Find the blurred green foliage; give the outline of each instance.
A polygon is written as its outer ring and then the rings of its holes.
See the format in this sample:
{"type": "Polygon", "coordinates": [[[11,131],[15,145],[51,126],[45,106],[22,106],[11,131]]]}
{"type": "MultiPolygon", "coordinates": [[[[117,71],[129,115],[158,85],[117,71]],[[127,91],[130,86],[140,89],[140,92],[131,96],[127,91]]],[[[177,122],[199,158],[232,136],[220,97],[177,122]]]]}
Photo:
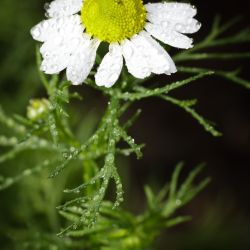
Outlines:
{"type": "Polygon", "coordinates": [[[40,10],[42,7],[42,1],[29,1],[1,0],[0,17],[0,54],[1,52],[0,64],[1,72],[0,77],[1,91],[0,95],[1,103],[5,105],[6,109],[18,112],[24,112],[26,106],[29,99],[38,93],[40,87],[35,65],[35,53],[34,55],[35,46],[30,37],[29,29],[42,17],[42,13],[40,10]]]}

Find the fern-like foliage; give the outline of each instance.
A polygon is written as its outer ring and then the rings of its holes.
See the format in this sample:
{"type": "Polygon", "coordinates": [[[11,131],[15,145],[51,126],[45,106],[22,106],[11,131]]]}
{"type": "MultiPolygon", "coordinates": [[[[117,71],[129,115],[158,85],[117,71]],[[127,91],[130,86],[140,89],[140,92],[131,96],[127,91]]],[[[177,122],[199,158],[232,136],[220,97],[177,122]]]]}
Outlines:
{"type": "MultiPolygon", "coordinates": [[[[92,242],[94,243],[85,249],[93,249],[112,250],[119,249],[123,250],[132,249],[149,249],[156,238],[164,228],[169,228],[190,220],[191,216],[176,216],[175,212],[191,200],[209,183],[210,179],[206,178],[198,184],[194,184],[194,180],[203,168],[202,164],[195,168],[181,184],[178,183],[178,178],[184,163],[180,163],[176,167],[170,182],[155,195],[149,186],[144,187],[147,200],[147,205],[144,212],[140,215],[136,216],[120,208],[112,211],[113,204],[109,202],[104,202],[100,210],[100,215],[95,227],[91,229],[87,228],[84,228],[68,232],[66,235],[75,238],[81,238],[87,242],[92,242]]],[[[59,208],[62,216],[73,223],[78,223],[78,222],[86,208],[86,203],[83,202],[79,204],[79,200],[77,200],[73,203],[67,203],[59,208]]]]}
{"type": "MultiPolygon", "coordinates": [[[[236,18],[228,22],[229,23],[222,24],[219,16],[217,16],[214,21],[212,28],[208,36],[193,48],[189,50],[180,53],[175,56],[174,60],[178,63],[194,61],[224,60],[250,59],[250,54],[248,51],[239,53],[231,52],[218,52],[218,49],[224,46],[231,46],[243,43],[250,43],[250,28],[248,27],[232,35],[223,35],[241,20],[240,18],[236,18]],[[214,50],[215,48],[216,52],[206,52],[206,49],[214,50]]],[[[241,69],[229,70],[209,69],[197,67],[191,67],[181,66],[177,69],[184,73],[196,74],[199,73],[207,72],[208,70],[212,70],[216,76],[221,77],[228,80],[232,82],[240,85],[248,89],[250,88],[250,84],[249,80],[244,79],[239,76],[241,69]]]]}

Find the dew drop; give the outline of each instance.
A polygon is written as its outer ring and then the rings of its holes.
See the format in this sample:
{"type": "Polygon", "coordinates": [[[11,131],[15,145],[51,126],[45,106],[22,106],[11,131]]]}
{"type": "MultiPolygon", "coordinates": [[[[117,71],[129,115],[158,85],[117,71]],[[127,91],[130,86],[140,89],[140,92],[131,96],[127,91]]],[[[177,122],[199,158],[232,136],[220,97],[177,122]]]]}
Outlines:
{"type": "Polygon", "coordinates": [[[33,172],[29,169],[28,169],[24,171],[23,174],[25,176],[27,176],[31,174],[33,172]]]}
{"type": "Polygon", "coordinates": [[[123,197],[121,197],[118,199],[119,203],[120,203],[124,201],[123,197]]]}
{"type": "Polygon", "coordinates": [[[175,203],[176,203],[177,206],[180,206],[182,203],[182,201],[178,199],[177,199],[175,203]]]}
{"type": "Polygon", "coordinates": [[[8,186],[14,183],[14,180],[12,178],[8,178],[6,179],[4,184],[6,185],[4,186],[8,186]]]}
{"type": "Polygon", "coordinates": [[[44,6],[45,11],[47,11],[50,7],[50,3],[45,3],[44,6]]]}
{"type": "Polygon", "coordinates": [[[94,196],[93,200],[96,201],[98,200],[99,196],[97,195],[95,196],[94,196]]]}
{"type": "MultiPolygon", "coordinates": [[[[90,211],[86,211],[85,214],[86,217],[90,217],[91,214],[90,211]]],[[[83,217],[82,219],[84,219],[83,217]]]]}
{"type": "Polygon", "coordinates": [[[96,183],[96,181],[95,180],[91,180],[90,183],[92,185],[96,183]]]}
{"type": "Polygon", "coordinates": [[[165,28],[167,28],[169,26],[169,22],[168,21],[165,21],[161,22],[161,25],[165,28]]]}
{"type": "Polygon", "coordinates": [[[39,37],[41,33],[40,28],[36,27],[34,27],[31,31],[31,33],[34,38],[38,38],[39,37]]]}
{"type": "Polygon", "coordinates": [[[132,57],[133,53],[133,48],[130,46],[124,46],[123,51],[124,55],[127,57],[132,57]]]}

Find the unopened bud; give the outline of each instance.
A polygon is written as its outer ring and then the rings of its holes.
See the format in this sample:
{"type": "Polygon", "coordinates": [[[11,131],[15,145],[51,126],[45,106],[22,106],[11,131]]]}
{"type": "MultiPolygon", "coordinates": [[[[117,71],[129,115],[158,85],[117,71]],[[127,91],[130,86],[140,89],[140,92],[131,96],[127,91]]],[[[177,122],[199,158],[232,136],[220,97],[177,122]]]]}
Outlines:
{"type": "Polygon", "coordinates": [[[43,98],[44,99],[36,99],[30,100],[30,103],[28,107],[27,108],[27,115],[28,119],[33,120],[31,121],[36,121],[44,119],[47,114],[48,114],[50,103],[47,99],[43,98]]]}

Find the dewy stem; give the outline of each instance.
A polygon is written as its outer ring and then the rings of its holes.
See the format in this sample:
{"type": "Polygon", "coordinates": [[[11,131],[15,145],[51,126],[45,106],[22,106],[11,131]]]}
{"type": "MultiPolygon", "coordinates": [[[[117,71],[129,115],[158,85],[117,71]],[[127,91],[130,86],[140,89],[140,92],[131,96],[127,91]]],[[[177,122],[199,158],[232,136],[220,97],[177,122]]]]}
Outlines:
{"type": "MultiPolygon", "coordinates": [[[[99,127],[93,136],[96,134],[96,139],[95,143],[97,147],[91,147],[90,150],[99,150],[97,146],[101,144],[101,143],[106,145],[107,149],[106,148],[107,155],[111,153],[113,154],[116,150],[110,148],[110,140],[112,140],[112,136],[116,125],[117,127],[117,122],[118,118],[121,114],[120,113],[120,101],[116,96],[114,92],[114,95],[111,95],[105,112],[100,122],[99,127]],[[97,135],[100,131],[101,129],[101,134],[97,135]]],[[[97,162],[93,159],[85,159],[83,163],[83,183],[87,183],[95,176],[98,171],[98,167],[97,162]]],[[[96,185],[95,186],[91,185],[86,188],[86,194],[87,196],[92,195],[96,190],[96,189],[100,187],[100,183],[96,183],[96,185]]],[[[112,146],[115,147],[115,145],[112,146]]]]}

